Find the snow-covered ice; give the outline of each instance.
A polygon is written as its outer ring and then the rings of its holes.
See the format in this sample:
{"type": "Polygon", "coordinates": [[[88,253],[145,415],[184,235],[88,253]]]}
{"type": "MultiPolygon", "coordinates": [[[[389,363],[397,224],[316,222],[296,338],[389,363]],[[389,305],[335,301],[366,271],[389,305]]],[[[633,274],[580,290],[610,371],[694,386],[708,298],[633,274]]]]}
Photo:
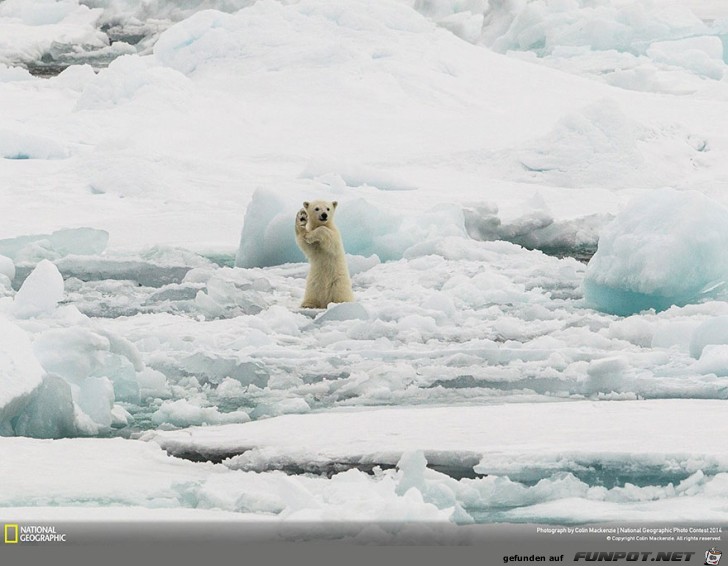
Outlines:
{"type": "Polygon", "coordinates": [[[728,248],[728,208],[698,192],[664,189],[654,191],[635,200],[602,231],[597,252],[589,263],[585,279],[585,293],[587,301],[602,310],[616,314],[627,315],[649,309],[663,310],[672,305],[683,305],[716,296],[725,297],[728,280],[728,259],[724,251],[728,248]]]}
{"type": "Polygon", "coordinates": [[[12,478],[0,506],[21,516],[100,517],[99,506],[117,517],[314,521],[569,522],[655,519],[725,521],[727,455],[711,439],[723,432],[722,407],[728,396],[728,303],[724,300],[728,163],[726,63],[728,12],[722,2],[402,0],[203,0],[136,2],[125,0],[0,1],[0,335],[0,435],[1,477],[12,478]],[[335,199],[357,302],[320,309],[299,309],[308,268],[293,238],[293,220],[304,199],[335,199]]]}
{"type": "Polygon", "coordinates": [[[63,298],[64,290],[63,278],[55,265],[48,260],[42,260],[25,280],[15,296],[14,301],[15,312],[17,316],[26,317],[52,313],[63,298]]]}
{"type": "Polygon", "coordinates": [[[251,423],[153,434],[153,443],[119,439],[61,440],[5,439],[8,455],[0,461],[0,470],[8,482],[0,503],[24,517],[44,513],[57,518],[98,517],[98,505],[114,507],[107,517],[146,518],[195,518],[295,522],[382,522],[397,530],[399,522],[467,523],[478,521],[534,522],[662,521],[668,514],[673,521],[726,521],[725,492],[728,455],[712,436],[726,433],[718,401],[675,401],[521,404],[463,408],[457,412],[448,407],[374,409],[281,417],[251,423]],[[178,455],[190,457],[247,450],[219,464],[170,457],[157,444],[178,455]],[[328,474],[286,474],[273,468],[325,469],[328,474]],[[21,472],[29,467],[41,472],[32,483],[21,472]],[[510,427],[513,418],[528,424],[522,428],[510,427]],[[195,508],[194,515],[177,514],[195,508]],[[43,462],[54,461],[52,472],[43,462]]]}
{"type": "Polygon", "coordinates": [[[453,473],[507,476],[524,481],[536,481],[556,471],[566,471],[587,477],[594,483],[594,474],[603,473],[602,483],[614,482],[611,474],[634,475],[638,480],[642,474],[664,474],[689,475],[701,469],[710,473],[728,471],[728,452],[715,445],[715,436],[723,433],[722,401],[655,400],[645,401],[517,403],[482,406],[410,408],[376,408],[281,416],[239,425],[210,426],[173,431],[149,432],[144,438],[155,442],[172,455],[200,454],[222,460],[228,468],[255,471],[294,468],[331,471],[348,467],[386,465],[395,466],[407,452],[422,451],[430,465],[453,473]],[[624,461],[637,455],[641,457],[630,462],[630,469],[624,468],[624,461]],[[705,416],[696,421],[696,411],[705,416]],[[352,435],[353,430],[367,433],[352,435]]]}

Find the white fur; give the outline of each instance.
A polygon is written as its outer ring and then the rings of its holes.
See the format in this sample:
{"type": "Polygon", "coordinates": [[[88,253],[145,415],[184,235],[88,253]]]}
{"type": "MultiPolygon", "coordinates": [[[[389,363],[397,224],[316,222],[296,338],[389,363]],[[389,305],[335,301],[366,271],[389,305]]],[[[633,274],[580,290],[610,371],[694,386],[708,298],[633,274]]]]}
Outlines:
{"type": "Polygon", "coordinates": [[[353,292],[340,233],[333,221],[334,211],[338,203],[325,201],[304,202],[304,206],[296,216],[295,228],[297,244],[309,260],[310,268],[307,278],[305,293],[301,308],[326,308],[328,303],[354,302],[353,292]]]}

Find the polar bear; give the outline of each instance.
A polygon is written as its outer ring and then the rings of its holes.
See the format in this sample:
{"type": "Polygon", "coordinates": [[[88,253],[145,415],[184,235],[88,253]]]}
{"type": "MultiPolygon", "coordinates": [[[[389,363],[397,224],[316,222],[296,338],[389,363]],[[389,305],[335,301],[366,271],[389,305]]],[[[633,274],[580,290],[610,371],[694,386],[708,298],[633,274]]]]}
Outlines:
{"type": "Polygon", "coordinates": [[[353,291],[340,233],[333,221],[334,212],[338,203],[320,200],[311,202],[304,202],[303,207],[296,215],[295,227],[296,239],[298,245],[309,260],[310,268],[307,278],[302,308],[325,308],[331,303],[354,302],[353,291]]]}

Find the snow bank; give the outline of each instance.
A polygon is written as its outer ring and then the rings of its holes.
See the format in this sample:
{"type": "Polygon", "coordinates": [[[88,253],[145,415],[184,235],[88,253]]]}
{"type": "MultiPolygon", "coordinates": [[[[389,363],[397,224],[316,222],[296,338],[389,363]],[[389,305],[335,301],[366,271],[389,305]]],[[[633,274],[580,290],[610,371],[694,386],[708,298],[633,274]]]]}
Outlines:
{"type": "Polygon", "coordinates": [[[588,266],[584,283],[585,300],[596,308],[614,314],[626,315],[648,309],[664,310],[672,305],[685,305],[724,293],[728,277],[728,258],[725,253],[728,242],[728,210],[719,203],[697,192],[665,189],[652,192],[635,200],[606,227],[600,237],[598,249],[588,266]]]}

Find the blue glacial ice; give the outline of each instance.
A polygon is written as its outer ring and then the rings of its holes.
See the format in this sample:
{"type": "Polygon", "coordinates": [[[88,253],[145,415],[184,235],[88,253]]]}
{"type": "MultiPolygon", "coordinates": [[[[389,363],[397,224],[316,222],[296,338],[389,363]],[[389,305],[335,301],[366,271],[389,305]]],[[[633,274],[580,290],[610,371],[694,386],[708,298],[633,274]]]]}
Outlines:
{"type": "Polygon", "coordinates": [[[603,231],[600,237],[597,251],[589,263],[584,282],[584,292],[587,303],[604,312],[620,315],[628,315],[650,309],[662,311],[674,305],[680,306],[707,300],[725,294],[728,278],[728,210],[721,204],[698,192],[664,189],[651,192],[634,200],[603,231]]]}
{"type": "MultiPolygon", "coordinates": [[[[345,249],[349,254],[367,257],[376,256],[382,261],[401,259],[409,248],[424,241],[450,236],[465,236],[466,232],[463,209],[454,205],[444,205],[433,211],[416,214],[390,210],[364,198],[347,199],[346,206],[337,211],[335,222],[341,233],[345,249]]],[[[292,262],[303,262],[304,258],[295,241],[293,229],[293,218],[304,200],[292,202],[268,190],[257,190],[246,210],[240,242],[236,257],[236,267],[267,267],[292,262]]]]}

